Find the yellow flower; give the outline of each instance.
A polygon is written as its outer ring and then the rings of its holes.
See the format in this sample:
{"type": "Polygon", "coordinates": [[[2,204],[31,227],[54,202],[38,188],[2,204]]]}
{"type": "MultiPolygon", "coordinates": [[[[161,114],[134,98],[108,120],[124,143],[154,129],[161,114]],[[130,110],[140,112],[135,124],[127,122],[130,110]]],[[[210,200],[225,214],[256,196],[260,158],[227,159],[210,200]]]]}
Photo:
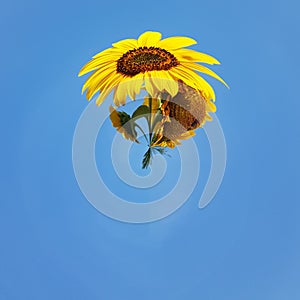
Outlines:
{"type": "Polygon", "coordinates": [[[133,126],[133,124],[130,117],[127,113],[123,112],[119,112],[111,106],[110,107],[110,119],[112,123],[113,127],[114,127],[122,134],[124,138],[139,143],[137,139],[136,138],[137,134],[133,126]]]}
{"type": "Polygon", "coordinates": [[[89,101],[98,91],[100,93],[96,101],[97,105],[100,105],[109,93],[114,89],[114,102],[116,106],[125,105],[127,94],[133,101],[140,92],[141,88],[145,88],[151,97],[155,97],[159,93],[165,91],[173,97],[178,93],[178,81],[180,80],[200,93],[208,101],[215,100],[214,90],[207,81],[200,76],[197,72],[209,75],[219,80],[226,85],[222,78],[206,67],[197,63],[214,64],[219,64],[218,60],[209,55],[185,48],[197,43],[194,39],[187,37],[170,37],[161,40],[161,33],[148,31],[140,35],[138,39],[126,39],[112,44],[113,47],[105,50],[95,55],[92,60],[85,65],[78,74],[80,76],[93,71],[93,72],[83,85],[82,92],[86,90],[86,96],[89,101]]]}
{"type": "Polygon", "coordinates": [[[156,134],[155,138],[151,146],[158,147],[166,147],[173,148],[176,146],[181,144],[181,140],[184,140],[193,137],[196,129],[203,126],[206,121],[211,121],[212,119],[209,113],[215,111],[215,107],[212,107],[211,102],[206,100],[205,98],[194,89],[179,81],[179,92],[175,97],[171,98],[170,96],[165,100],[163,102],[160,108],[163,118],[161,122],[157,124],[154,130],[156,134]]]}

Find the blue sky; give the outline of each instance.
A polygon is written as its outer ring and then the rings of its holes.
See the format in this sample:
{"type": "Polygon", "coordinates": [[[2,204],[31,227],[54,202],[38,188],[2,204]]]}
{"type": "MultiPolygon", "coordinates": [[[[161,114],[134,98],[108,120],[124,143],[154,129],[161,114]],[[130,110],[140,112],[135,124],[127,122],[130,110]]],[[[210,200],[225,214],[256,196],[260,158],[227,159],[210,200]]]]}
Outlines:
{"type": "MultiPolygon", "coordinates": [[[[296,299],[300,297],[299,173],[300,133],[298,121],[300,108],[299,99],[299,4],[295,1],[183,1],[165,3],[158,1],[107,2],[86,0],[81,2],[67,1],[19,1],[3,2],[1,6],[1,56],[2,116],[0,120],[2,130],[1,165],[0,237],[0,300],[19,299],[196,299],[269,300],[296,299]],[[226,173],[221,187],[211,204],[202,211],[196,207],[208,173],[208,165],[204,159],[198,187],[183,207],[167,218],[150,224],[126,224],[108,218],[94,209],[81,193],[75,178],[72,165],[72,138],[77,121],[88,103],[80,92],[84,78],[77,78],[78,69],[95,53],[110,46],[112,42],[129,37],[136,37],[145,30],[159,30],[164,36],[187,35],[199,40],[194,49],[212,54],[223,63],[213,68],[232,86],[229,91],[216,81],[210,81],[216,89],[218,113],[227,141],[228,157],[226,173]]],[[[114,179],[106,179],[109,185],[138,201],[133,190],[122,189],[114,179]]],[[[199,130],[196,141],[201,145],[204,157],[210,151],[204,136],[199,130]]],[[[170,177],[166,184],[172,184],[174,178],[170,177]]]]}

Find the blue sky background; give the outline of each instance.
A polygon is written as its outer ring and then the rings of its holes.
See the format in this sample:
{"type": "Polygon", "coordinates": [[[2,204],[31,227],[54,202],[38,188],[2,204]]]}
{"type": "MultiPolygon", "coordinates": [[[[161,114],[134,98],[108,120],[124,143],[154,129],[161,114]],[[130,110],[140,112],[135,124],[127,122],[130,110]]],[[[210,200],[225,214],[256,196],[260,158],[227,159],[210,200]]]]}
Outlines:
{"type": "MultiPolygon", "coordinates": [[[[1,71],[0,78],[2,93],[1,139],[0,264],[0,300],[18,299],[161,299],[276,300],[300,298],[300,228],[299,157],[300,150],[299,109],[300,44],[299,5],[297,1],[182,1],[172,2],[106,1],[2,1],[0,16],[1,45],[0,49],[1,71]],[[73,173],[71,154],[73,132],[80,115],[88,104],[80,92],[84,78],[77,78],[78,69],[95,53],[110,46],[112,42],[129,37],[136,37],[145,30],[159,30],[164,36],[187,35],[198,40],[198,45],[193,48],[216,56],[223,64],[213,68],[225,78],[231,87],[229,91],[216,81],[211,80],[217,94],[218,115],[226,137],[228,150],[228,165],[223,183],[213,202],[206,209],[198,210],[197,204],[208,174],[208,165],[203,157],[203,168],[197,188],[186,204],[170,217],[151,224],[126,224],[107,218],[92,207],[80,191],[73,173]]],[[[204,157],[210,151],[204,136],[199,130],[197,141],[201,145],[204,157]]],[[[113,179],[106,181],[119,192],[123,191],[113,179]]],[[[134,192],[124,190],[125,196],[137,202],[134,192]]],[[[98,142],[96,151],[100,157],[101,150],[98,142]]],[[[166,186],[173,182],[172,176],[166,186]]]]}

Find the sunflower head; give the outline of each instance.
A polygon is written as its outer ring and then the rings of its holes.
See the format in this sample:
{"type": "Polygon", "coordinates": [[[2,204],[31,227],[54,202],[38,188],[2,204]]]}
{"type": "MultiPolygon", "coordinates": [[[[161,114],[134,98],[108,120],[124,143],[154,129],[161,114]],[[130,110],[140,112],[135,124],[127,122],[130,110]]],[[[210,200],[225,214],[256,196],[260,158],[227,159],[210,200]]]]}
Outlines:
{"type": "Polygon", "coordinates": [[[90,76],[83,85],[82,92],[86,91],[86,96],[89,101],[95,94],[99,92],[96,102],[99,106],[112,90],[114,90],[114,102],[116,106],[125,105],[127,96],[134,100],[142,88],[146,90],[151,97],[155,97],[163,92],[167,92],[171,97],[175,97],[179,90],[179,82],[183,82],[199,93],[208,101],[215,100],[215,95],[213,90],[209,83],[202,77],[197,72],[212,76],[217,79],[226,84],[223,79],[202,64],[220,64],[217,60],[210,55],[185,48],[197,43],[194,39],[187,37],[172,37],[161,39],[161,33],[148,31],[140,35],[138,39],[126,39],[115,43],[109,48],[95,55],[92,60],[85,65],[79,73],[79,76],[92,72],[90,76]]]}
{"type": "Polygon", "coordinates": [[[113,125],[126,139],[137,142],[137,129],[142,132],[147,141],[149,148],[144,157],[143,167],[149,166],[153,151],[165,154],[166,147],[173,148],[184,140],[195,135],[195,130],[203,125],[207,120],[211,120],[209,113],[216,111],[214,90],[211,86],[200,74],[208,75],[220,81],[227,86],[223,79],[203,64],[219,64],[219,61],[210,55],[186,48],[197,43],[193,38],[176,36],[163,39],[160,32],[146,31],[136,39],[126,39],[112,44],[112,47],[98,53],[80,70],[79,76],[91,73],[82,87],[82,93],[86,91],[86,96],[89,101],[97,93],[96,105],[100,105],[113,90],[113,99],[115,106],[125,105],[128,95],[133,101],[144,89],[148,95],[143,103],[131,116],[123,111],[117,111],[114,107],[110,106],[110,118],[113,125]],[[144,131],[137,122],[139,118],[146,118],[149,129],[148,138],[144,131]]]}
{"type": "Polygon", "coordinates": [[[161,123],[157,125],[157,131],[155,139],[153,142],[153,146],[168,147],[173,148],[177,145],[179,145],[181,140],[187,139],[195,135],[195,130],[204,125],[206,121],[210,121],[211,117],[208,113],[215,111],[213,104],[205,99],[203,96],[194,89],[186,85],[182,82],[179,82],[179,92],[173,99],[169,96],[164,100],[162,102],[160,109],[163,116],[161,123]]]}

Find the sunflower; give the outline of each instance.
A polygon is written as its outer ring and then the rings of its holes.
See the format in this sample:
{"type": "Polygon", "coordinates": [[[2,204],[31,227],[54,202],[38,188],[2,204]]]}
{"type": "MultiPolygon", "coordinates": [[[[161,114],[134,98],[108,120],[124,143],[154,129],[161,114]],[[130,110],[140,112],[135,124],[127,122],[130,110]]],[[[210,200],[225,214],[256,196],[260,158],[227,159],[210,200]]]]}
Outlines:
{"type": "Polygon", "coordinates": [[[223,79],[206,67],[198,63],[213,64],[219,64],[218,60],[208,54],[202,53],[186,48],[197,43],[194,39],[187,37],[172,37],[161,39],[161,33],[149,31],[140,35],[138,39],[126,39],[112,44],[112,48],[109,48],[95,55],[92,60],[85,65],[80,71],[78,76],[93,72],[83,85],[82,92],[86,91],[86,96],[89,101],[96,93],[100,92],[96,101],[97,105],[100,105],[113,89],[114,91],[114,103],[117,107],[126,103],[127,94],[133,101],[143,87],[151,97],[155,97],[161,92],[167,92],[171,97],[175,97],[178,92],[178,81],[183,82],[202,95],[203,98],[210,102],[215,100],[215,94],[213,89],[207,81],[196,72],[199,72],[214,77],[223,83],[227,86],[223,79]]]}
{"type": "MultiPolygon", "coordinates": [[[[209,113],[214,111],[214,109],[206,99],[194,89],[186,85],[182,82],[179,82],[179,93],[174,97],[167,96],[167,99],[162,102],[160,109],[163,117],[160,123],[156,124],[155,135],[153,140],[150,146],[175,148],[174,147],[181,144],[181,140],[184,140],[193,137],[196,129],[203,126],[206,121],[211,121],[212,119],[209,113]]],[[[157,102],[152,100],[153,103],[157,102]]]]}

